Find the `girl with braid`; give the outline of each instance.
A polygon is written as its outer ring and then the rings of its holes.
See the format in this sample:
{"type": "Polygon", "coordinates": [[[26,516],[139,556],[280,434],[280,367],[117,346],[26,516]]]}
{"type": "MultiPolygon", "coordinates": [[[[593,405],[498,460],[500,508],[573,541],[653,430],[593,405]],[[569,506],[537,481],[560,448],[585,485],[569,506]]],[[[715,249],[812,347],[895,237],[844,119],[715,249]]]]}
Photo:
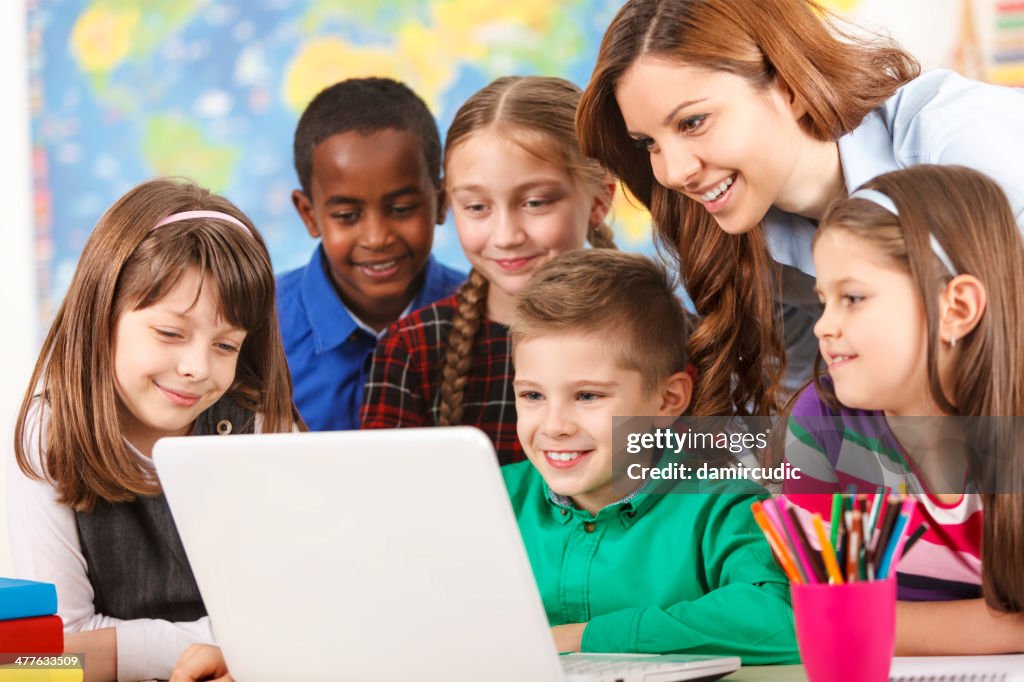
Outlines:
{"type": "Polygon", "coordinates": [[[516,432],[516,417],[508,323],[514,296],[538,268],[560,253],[581,248],[588,241],[592,246],[614,248],[610,230],[604,222],[614,193],[614,183],[599,164],[583,156],[577,144],[574,121],[580,91],[566,80],[544,77],[507,77],[498,79],[471,97],[456,113],[445,143],[445,184],[461,245],[473,269],[459,293],[415,312],[393,325],[377,346],[365,391],[361,418],[363,428],[473,425],[490,435],[502,465],[525,459],[516,432]]]}

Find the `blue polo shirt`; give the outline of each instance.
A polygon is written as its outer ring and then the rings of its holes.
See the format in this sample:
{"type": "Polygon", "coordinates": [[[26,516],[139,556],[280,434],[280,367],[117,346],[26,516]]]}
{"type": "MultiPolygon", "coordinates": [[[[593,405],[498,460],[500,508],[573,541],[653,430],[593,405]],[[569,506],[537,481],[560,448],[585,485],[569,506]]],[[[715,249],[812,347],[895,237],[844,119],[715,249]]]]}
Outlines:
{"type": "MultiPolygon", "coordinates": [[[[306,423],[312,431],[355,429],[359,427],[359,412],[370,358],[380,336],[352,315],[343,303],[330,279],[321,245],[316,249],[307,265],[285,273],[277,277],[277,308],[283,343],[294,386],[294,402],[306,423]]],[[[431,256],[427,261],[423,285],[405,312],[426,306],[455,292],[465,279],[465,274],[441,264],[431,256]]]]}

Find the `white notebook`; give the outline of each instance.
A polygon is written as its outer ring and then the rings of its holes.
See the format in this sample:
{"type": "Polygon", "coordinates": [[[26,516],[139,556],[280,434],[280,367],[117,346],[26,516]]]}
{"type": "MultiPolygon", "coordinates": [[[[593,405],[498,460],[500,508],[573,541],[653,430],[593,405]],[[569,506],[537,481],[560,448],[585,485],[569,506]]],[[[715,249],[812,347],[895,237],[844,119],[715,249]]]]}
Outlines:
{"type": "Polygon", "coordinates": [[[917,657],[894,657],[890,672],[889,682],[1024,682],[1024,653],[1013,655],[981,656],[917,657]]]}

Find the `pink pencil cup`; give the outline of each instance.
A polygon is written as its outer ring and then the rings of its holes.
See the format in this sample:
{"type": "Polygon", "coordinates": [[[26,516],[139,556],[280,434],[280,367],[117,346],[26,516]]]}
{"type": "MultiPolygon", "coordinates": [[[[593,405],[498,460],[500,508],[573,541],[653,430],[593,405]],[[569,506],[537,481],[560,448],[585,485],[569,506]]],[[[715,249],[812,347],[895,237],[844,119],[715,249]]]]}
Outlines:
{"type": "Polygon", "coordinates": [[[891,578],[879,581],[846,583],[841,585],[817,584],[790,585],[798,645],[809,682],[887,682],[894,649],[895,623],[896,581],[891,578]]]}

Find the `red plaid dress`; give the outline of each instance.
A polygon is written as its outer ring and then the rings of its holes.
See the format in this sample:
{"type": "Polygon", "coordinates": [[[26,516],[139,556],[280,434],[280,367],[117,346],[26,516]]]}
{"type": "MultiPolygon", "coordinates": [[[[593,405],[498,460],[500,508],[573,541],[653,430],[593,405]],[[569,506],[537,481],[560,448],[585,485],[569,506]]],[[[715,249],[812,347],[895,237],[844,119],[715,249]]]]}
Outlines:
{"type": "MultiPolygon", "coordinates": [[[[392,325],[376,347],[364,392],[361,414],[361,428],[390,428],[434,426],[438,424],[440,407],[440,368],[455,314],[456,296],[451,296],[412,313],[392,325]]],[[[462,425],[478,427],[492,439],[501,465],[524,460],[525,456],[516,433],[515,395],[512,387],[513,373],[508,327],[484,318],[474,341],[472,363],[464,395],[462,425]]]]}

